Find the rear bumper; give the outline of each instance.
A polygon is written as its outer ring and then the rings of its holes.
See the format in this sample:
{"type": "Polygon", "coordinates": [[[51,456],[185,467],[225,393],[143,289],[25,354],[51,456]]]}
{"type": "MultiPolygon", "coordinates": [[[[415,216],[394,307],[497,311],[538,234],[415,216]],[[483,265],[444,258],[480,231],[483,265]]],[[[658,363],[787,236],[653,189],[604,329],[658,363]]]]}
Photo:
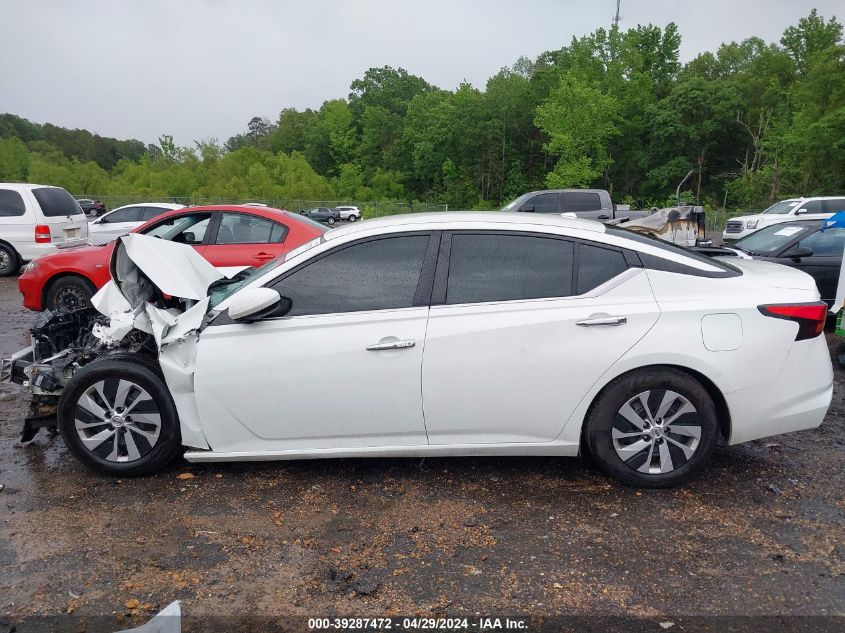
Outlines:
{"type": "Polygon", "coordinates": [[[822,423],[831,402],[833,387],[833,371],[829,352],[824,335],[805,341],[794,342],[780,376],[768,383],[726,394],[725,398],[731,414],[731,433],[730,444],[736,444],[756,439],[801,430],[816,428],[822,423]]]}

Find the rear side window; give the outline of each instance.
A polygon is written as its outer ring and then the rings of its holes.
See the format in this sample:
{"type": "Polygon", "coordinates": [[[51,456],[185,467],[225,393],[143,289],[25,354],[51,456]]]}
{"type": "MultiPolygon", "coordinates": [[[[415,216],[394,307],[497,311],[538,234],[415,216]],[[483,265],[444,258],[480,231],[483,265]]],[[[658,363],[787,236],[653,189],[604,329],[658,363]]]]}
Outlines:
{"type": "Polygon", "coordinates": [[[218,245],[237,244],[281,243],[287,232],[287,227],[267,219],[240,213],[224,213],[219,228],[216,242],[218,245]]]}
{"type": "Polygon", "coordinates": [[[615,277],[626,270],[628,266],[624,256],[620,251],[579,243],[577,247],[578,267],[577,294],[583,294],[588,292],[615,277]]]}
{"type": "Polygon", "coordinates": [[[361,242],[332,252],[294,272],[272,285],[280,294],[292,300],[291,316],[337,313],[406,308],[413,306],[415,296],[429,240],[429,235],[410,235],[361,242]]]}
{"type": "Polygon", "coordinates": [[[834,213],[842,211],[845,211],[845,199],[830,199],[821,201],[822,207],[823,212],[830,213],[834,213]]]}
{"type": "Polygon", "coordinates": [[[158,207],[144,207],[141,218],[143,221],[147,221],[153,219],[166,212],[169,209],[158,207]]]}
{"type": "Polygon", "coordinates": [[[446,304],[454,304],[531,299],[550,297],[567,297],[572,293],[573,243],[563,240],[523,235],[481,234],[454,234],[451,238],[451,245],[446,297],[446,304]]]}
{"type": "Polygon", "coordinates": [[[68,192],[61,188],[55,187],[34,188],[32,192],[40,206],[44,216],[49,217],[61,217],[82,214],[82,210],[77,202],[68,192]]]}
{"type": "Polygon", "coordinates": [[[24,215],[26,210],[25,204],[22,197],[17,191],[4,189],[0,189],[0,217],[14,217],[24,215]]]}
{"type": "Polygon", "coordinates": [[[574,212],[597,211],[602,210],[600,197],[597,193],[577,191],[562,192],[562,211],[567,212],[574,212]]]}

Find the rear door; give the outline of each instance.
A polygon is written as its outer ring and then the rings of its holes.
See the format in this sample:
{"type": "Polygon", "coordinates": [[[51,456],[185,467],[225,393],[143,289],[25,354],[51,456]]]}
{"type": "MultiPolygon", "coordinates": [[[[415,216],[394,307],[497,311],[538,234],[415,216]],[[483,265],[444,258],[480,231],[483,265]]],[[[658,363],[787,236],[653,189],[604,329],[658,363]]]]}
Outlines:
{"type": "Polygon", "coordinates": [[[284,244],[289,232],[288,226],[282,222],[247,213],[223,211],[216,229],[212,229],[213,234],[205,248],[204,255],[217,268],[230,268],[257,267],[283,254],[286,250],[284,244]]]}
{"type": "Polygon", "coordinates": [[[445,235],[435,281],[423,358],[423,400],[426,426],[431,444],[544,443],[554,440],[577,405],[598,378],[645,334],[657,319],[658,309],[643,269],[629,266],[625,253],[617,249],[541,234],[511,232],[459,233],[445,235]]]}
{"type": "Polygon", "coordinates": [[[50,226],[51,241],[55,244],[83,240],[88,237],[88,224],[87,219],[78,203],[67,191],[59,187],[42,187],[32,189],[31,192],[37,203],[36,220],[38,225],[46,225],[50,226]]]}

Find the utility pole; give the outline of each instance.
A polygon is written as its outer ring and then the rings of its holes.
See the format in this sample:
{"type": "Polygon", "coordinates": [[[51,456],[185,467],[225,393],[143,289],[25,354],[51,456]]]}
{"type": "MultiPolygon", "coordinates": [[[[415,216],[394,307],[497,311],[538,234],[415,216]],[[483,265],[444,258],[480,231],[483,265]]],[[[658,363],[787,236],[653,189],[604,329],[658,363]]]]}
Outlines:
{"type": "Polygon", "coordinates": [[[616,0],[616,12],[613,21],[614,25],[618,30],[620,19],[621,19],[620,12],[620,8],[621,0],[616,0]]]}

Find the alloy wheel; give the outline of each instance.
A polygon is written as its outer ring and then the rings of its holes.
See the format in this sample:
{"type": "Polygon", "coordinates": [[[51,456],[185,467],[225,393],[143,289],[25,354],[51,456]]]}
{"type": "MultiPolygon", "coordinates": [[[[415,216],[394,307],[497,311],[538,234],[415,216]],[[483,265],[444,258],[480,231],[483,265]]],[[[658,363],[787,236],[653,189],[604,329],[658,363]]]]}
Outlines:
{"type": "Polygon", "coordinates": [[[75,428],[83,446],[94,455],[111,462],[130,462],[139,460],[152,451],[159,439],[161,428],[161,415],[155,402],[146,390],[134,382],[125,379],[109,378],[95,383],[88,388],[77,401],[75,411],[75,428]]]}
{"type": "Polygon", "coordinates": [[[626,465],[639,472],[647,474],[664,474],[680,468],[692,458],[701,441],[702,425],[698,412],[688,399],[674,391],[662,389],[655,389],[639,393],[624,404],[616,414],[611,430],[612,443],[617,455],[626,465]]]}

